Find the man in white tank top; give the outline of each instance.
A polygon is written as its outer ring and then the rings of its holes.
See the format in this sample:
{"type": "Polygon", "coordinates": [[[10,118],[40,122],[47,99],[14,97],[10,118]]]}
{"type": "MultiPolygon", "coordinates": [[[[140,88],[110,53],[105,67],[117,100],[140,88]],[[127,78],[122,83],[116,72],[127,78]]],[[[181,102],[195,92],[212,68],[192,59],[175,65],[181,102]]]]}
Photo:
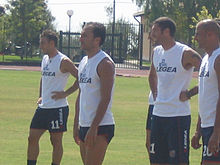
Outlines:
{"type": "Polygon", "coordinates": [[[151,132],[150,161],[152,165],[165,164],[178,164],[185,165],[189,164],[189,145],[190,115],[190,108],[188,100],[194,95],[197,94],[198,86],[188,91],[189,84],[192,77],[194,67],[199,68],[201,59],[198,53],[189,47],[174,40],[174,36],[176,28],[174,21],[166,17],[160,17],[154,21],[151,33],[154,41],[160,45],[154,48],[153,57],[149,78],[149,81],[152,93],[155,100],[153,112],[153,116],[151,128],[151,132]]]}
{"type": "Polygon", "coordinates": [[[220,147],[219,149],[220,141],[220,38],[219,40],[220,32],[220,26],[213,20],[203,20],[197,24],[196,29],[195,40],[197,40],[199,44],[199,47],[205,50],[206,54],[203,58],[200,68],[199,75],[199,113],[196,131],[192,139],[192,148],[196,149],[200,148],[201,144],[199,144],[200,137],[202,136],[203,148],[202,160],[201,165],[215,165],[220,164],[220,147]]]}
{"type": "Polygon", "coordinates": [[[78,89],[78,85],[77,80],[69,91],[63,92],[70,74],[76,78],[78,73],[77,69],[70,59],[66,56],[61,53],[56,49],[57,45],[58,39],[55,32],[49,30],[45,30],[41,35],[40,40],[40,47],[45,54],[42,60],[41,69],[42,75],[40,83],[39,98],[37,102],[39,106],[38,107],[32,120],[30,128],[28,140],[27,165],[36,165],[37,160],[39,153],[39,141],[41,137],[47,129],[49,131],[51,143],[53,147],[52,158],[52,165],[60,165],[63,153],[63,149],[62,142],[63,132],[67,131],[67,120],[69,112],[68,103],[66,97],[68,94],[78,89]]]}
{"type": "Polygon", "coordinates": [[[114,124],[115,124],[112,112],[111,111],[113,92],[114,88],[115,70],[115,66],[112,60],[105,52],[101,50],[100,46],[104,43],[106,32],[106,30],[103,24],[92,22],[86,24],[82,31],[80,40],[81,44],[81,49],[85,51],[86,55],[81,61],[79,65],[78,70],[79,94],[77,98],[75,115],[74,124],[74,137],[75,141],[80,147],[81,156],[83,161],[84,165],[101,165],[104,159],[105,154],[109,143],[114,135],[114,124]]]}

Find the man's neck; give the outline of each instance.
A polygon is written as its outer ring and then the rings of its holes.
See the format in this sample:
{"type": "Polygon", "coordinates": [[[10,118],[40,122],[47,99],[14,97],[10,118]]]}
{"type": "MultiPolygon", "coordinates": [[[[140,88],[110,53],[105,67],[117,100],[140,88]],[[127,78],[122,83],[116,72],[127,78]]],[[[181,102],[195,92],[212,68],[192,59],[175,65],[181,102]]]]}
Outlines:
{"type": "Polygon", "coordinates": [[[91,58],[97,54],[100,50],[100,48],[94,48],[94,49],[87,51],[86,52],[88,56],[88,58],[91,58]]]}
{"type": "Polygon", "coordinates": [[[54,49],[48,52],[49,59],[50,58],[52,58],[58,54],[58,50],[56,49],[54,49]]]}
{"type": "Polygon", "coordinates": [[[174,39],[169,39],[171,40],[167,40],[162,43],[162,48],[163,46],[164,50],[168,50],[173,47],[176,43],[174,39]]]}
{"type": "Polygon", "coordinates": [[[211,56],[213,52],[214,51],[220,47],[220,44],[219,46],[220,43],[217,44],[213,44],[213,46],[211,43],[209,49],[207,46],[206,51],[209,56],[211,56]]]}

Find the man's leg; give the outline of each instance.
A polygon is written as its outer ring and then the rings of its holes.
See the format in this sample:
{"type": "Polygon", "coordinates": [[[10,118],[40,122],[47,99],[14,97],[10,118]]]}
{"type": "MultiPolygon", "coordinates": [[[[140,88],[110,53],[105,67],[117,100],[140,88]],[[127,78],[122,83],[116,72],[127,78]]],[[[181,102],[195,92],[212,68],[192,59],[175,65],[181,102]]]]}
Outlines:
{"type": "Polygon", "coordinates": [[[150,129],[146,129],[146,147],[149,155],[150,153],[149,154],[150,151],[150,138],[151,130],[150,129]]]}
{"type": "Polygon", "coordinates": [[[108,143],[106,137],[101,135],[102,136],[97,136],[96,141],[94,147],[90,148],[86,147],[86,150],[85,161],[84,165],[102,165],[108,145],[108,143]]]}
{"type": "Polygon", "coordinates": [[[63,149],[62,142],[63,132],[60,132],[56,133],[50,133],[50,137],[51,143],[53,147],[52,162],[53,164],[60,165],[60,164],[62,157],[63,153],[63,149]]]}
{"type": "Polygon", "coordinates": [[[30,160],[35,160],[33,161],[37,160],[37,158],[39,154],[39,140],[42,135],[46,130],[40,129],[30,129],[29,134],[28,140],[28,144],[27,159],[30,160]]]}
{"type": "Polygon", "coordinates": [[[82,160],[84,165],[85,165],[86,155],[86,147],[84,142],[80,141],[80,150],[81,158],[82,160]]]}
{"type": "Polygon", "coordinates": [[[205,165],[219,165],[220,163],[220,151],[217,152],[219,153],[214,154],[210,153],[207,146],[208,146],[210,138],[211,137],[213,133],[214,127],[206,127],[208,128],[203,128],[201,129],[202,135],[203,150],[202,153],[203,153],[202,156],[202,163],[200,164],[205,165]]]}

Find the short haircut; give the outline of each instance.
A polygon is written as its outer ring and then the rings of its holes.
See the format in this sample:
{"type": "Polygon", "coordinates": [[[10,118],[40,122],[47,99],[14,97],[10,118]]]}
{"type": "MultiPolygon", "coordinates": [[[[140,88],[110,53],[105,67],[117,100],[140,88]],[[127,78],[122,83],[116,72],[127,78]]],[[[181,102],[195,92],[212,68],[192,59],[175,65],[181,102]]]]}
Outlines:
{"type": "Polygon", "coordinates": [[[56,32],[55,32],[51,30],[44,30],[41,35],[40,37],[42,38],[45,37],[46,38],[50,41],[54,41],[55,47],[57,47],[58,40],[58,36],[57,36],[56,32]]]}
{"type": "Polygon", "coordinates": [[[100,23],[96,22],[89,22],[84,26],[91,26],[92,28],[92,30],[94,37],[100,37],[101,39],[100,44],[99,42],[99,46],[103,45],[105,41],[106,35],[106,29],[104,25],[100,23]]]}
{"type": "Polygon", "coordinates": [[[170,18],[166,17],[160,17],[154,21],[153,24],[157,24],[160,28],[162,32],[166,29],[168,28],[170,30],[170,34],[173,38],[174,37],[176,30],[176,25],[174,21],[170,18]]]}
{"type": "Polygon", "coordinates": [[[206,19],[207,20],[203,20],[200,22],[198,23],[201,24],[202,29],[206,32],[212,32],[216,34],[218,36],[220,36],[220,26],[217,22],[216,20],[206,19]]]}

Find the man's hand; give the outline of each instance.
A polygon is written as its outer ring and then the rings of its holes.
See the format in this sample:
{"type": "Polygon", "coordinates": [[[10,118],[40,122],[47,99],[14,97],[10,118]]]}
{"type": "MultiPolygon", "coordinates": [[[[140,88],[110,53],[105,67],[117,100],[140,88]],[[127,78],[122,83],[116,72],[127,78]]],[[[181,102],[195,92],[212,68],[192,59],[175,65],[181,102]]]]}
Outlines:
{"type": "Polygon", "coordinates": [[[97,128],[94,128],[90,127],[86,135],[85,140],[85,145],[90,148],[92,148],[94,146],[97,135],[97,128]]]}
{"type": "Polygon", "coordinates": [[[199,142],[201,136],[196,133],[192,138],[191,141],[191,145],[194,149],[198,149],[202,146],[201,145],[199,142]]]}
{"type": "Polygon", "coordinates": [[[55,100],[61,99],[66,97],[66,93],[63,91],[53,91],[52,94],[53,94],[51,98],[55,100]]]}
{"type": "Polygon", "coordinates": [[[183,102],[189,100],[188,91],[188,90],[184,91],[181,91],[179,98],[181,102],[182,101],[183,102]]]}
{"type": "Polygon", "coordinates": [[[76,126],[74,126],[73,129],[73,137],[75,141],[76,144],[79,145],[80,145],[79,131],[78,127],[76,126]]]}
{"type": "Polygon", "coordinates": [[[214,154],[218,152],[219,150],[219,136],[215,133],[213,131],[213,133],[210,138],[208,144],[208,150],[209,152],[214,154]]]}
{"type": "Polygon", "coordinates": [[[41,104],[42,100],[42,97],[39,97],[37,101],[37,104],[41,104]]]}

